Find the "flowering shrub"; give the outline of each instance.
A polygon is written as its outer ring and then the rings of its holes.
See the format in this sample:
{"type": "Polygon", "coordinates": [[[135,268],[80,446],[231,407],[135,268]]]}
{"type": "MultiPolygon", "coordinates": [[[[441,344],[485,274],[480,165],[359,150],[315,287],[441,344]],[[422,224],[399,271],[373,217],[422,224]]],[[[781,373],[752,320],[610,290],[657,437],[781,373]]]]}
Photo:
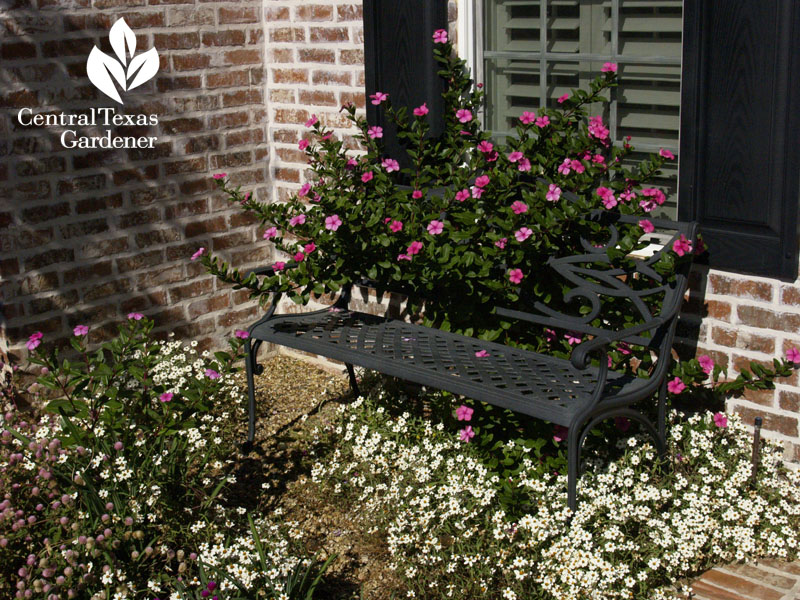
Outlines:
{"type": "MultiPolygon", "coordinates": [[[[43,414],[21,411],[8,402],[0,424],[0,597],[62,599],[181,598],[179,587],[195,584],[209,543],[241,522],[244,510],[228,506],[227,490],[235,480],[232,470],[234,423],[243,420],[241,385],[233,378],[246,332],[239,332],[231,341],[231,352],[197,353],[194,342],[185,346],[176,341],[152,341],[152,322],[133,312],[114,339],[91,351],[87,345],[92,333],[87,325],[75,327],[72,343],[79,360],[61,359],[55,349],[46,353],[41,332],[29,336],[30,361],[39,368],[41,376],[27,391],[34,405],[52,395],[43,414]]],[[[301,561],[291,556],[284,540],[268,540],[283,553],[271,555],[284,580],[301,561]]],[[[253,534],[269,536],[280,532],[261,522],[253,534]]],[[[251,536],[245,521],[243,535],[251,536]]]]}
{"type": "MultiPolygon", "coordinates": [[[[431,598],[670,598],[668,587],[681,577],[692,575],[717,562],[764,555],[791,560],[797,553],[800,518],[800,474],[781,468],[781,449],[765,442],[755,484],[751,484],[752,439],[738,416],[706,413],[687,418],[674,411],[670,414],[669,443],[677,464],[669,474],[653,468],[654,450],[644,436],[619,439],[620,459],[594,459],[578,484],[579,506],[572,518],[565,504],[565,476],[541,472],[534,451],[507,444],[509,452],[521,453],[522,468],[511,483],[525,498],[521,513],[509,514],[498,500],[499,477],[487,470],[480,452],[447,433],[444,425],[404,414],[392,418],[384,408],[380,392],[376,399],[361,399],[341,409],[342,417],[333,430],[340,442],[332,453],[317,457],[312,476],[325,490],[348,502],[353,514],[362,515],[365,526],[385,534],[395,571],[404,579],[408,597],[431,598]]],[[[327,434],[316,428],[317,440],[325,440],[327,434]]]]}

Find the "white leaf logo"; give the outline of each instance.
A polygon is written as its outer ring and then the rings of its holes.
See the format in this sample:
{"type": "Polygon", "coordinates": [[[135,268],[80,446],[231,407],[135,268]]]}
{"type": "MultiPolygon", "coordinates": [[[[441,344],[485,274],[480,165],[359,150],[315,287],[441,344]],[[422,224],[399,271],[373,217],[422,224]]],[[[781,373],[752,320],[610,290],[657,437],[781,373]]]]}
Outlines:
{"type": "Polygon", "coordinates": [[[117,20],[110,30],[109,35],[111,45],[117,58],[108,55],[94,46],[87,60],[87,74],[91,82],[102,92],[120,104],[124,103],[117,89],[118,85],[124,92],[143,84],[155,75],[159,67],[158,51],[154,48],[135,57],[136,41],[135,34],[122,18],[117,20]]]}

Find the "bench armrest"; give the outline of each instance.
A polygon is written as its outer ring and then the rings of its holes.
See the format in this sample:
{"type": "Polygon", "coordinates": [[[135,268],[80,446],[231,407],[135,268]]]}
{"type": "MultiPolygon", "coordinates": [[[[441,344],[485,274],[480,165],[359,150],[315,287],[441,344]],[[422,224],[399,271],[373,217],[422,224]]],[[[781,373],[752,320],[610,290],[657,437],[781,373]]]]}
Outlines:
{"type": "Polygon", "coordinates": [[[594,352],[616,341],[626,340],[631,337],[659,327],[668,321],[666,317],[659,316],[645,323],[612,332],[606,331],[590,340],[580,343],[573,351],[571,357],[571,361],[574,367],[582,370],[586,368],[590,361],[590,355],[594,352]]]}

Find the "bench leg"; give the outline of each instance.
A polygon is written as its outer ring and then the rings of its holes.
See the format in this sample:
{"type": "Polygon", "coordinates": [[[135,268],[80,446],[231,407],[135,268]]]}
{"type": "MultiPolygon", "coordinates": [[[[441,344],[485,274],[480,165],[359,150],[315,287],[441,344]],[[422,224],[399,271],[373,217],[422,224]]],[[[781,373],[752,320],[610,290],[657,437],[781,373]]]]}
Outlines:
{"type": "Polygon", "coordinates": [[[664,450],[661,457],[662,459],[666,458],[666,409],[667,387],[667,379],[665,377],[659,390],[658,401],[658,414],[657,427],[658,435],[663,446],[664,450]]]}
{"type": "Polygon", "coordinates": [[[574,426],[569,429],[568,434],[568,507],[574,514],[577,506],[577,481],[579,473],[580,457],[581,427],[574,426]]]}
{"type": "Polygon", "coordinates": [[[262,341],[258,340],[251,344],[251,339],[247,338],[244,343],[247,381],[248,389],[248,434],[247,441],[244,446],[243,450],[246,454],[251,450],[253,445],[255,432],[255,397],[254,374],[260,374],[264,368],[257,364],[257,353],[262,341]]]}
{"type": "Polygon", "coordinates": [[[353,366],[352,364],[346,363],[346,367],[348,372],[350,383],[351,388],[356,398],[360,397],[360,391],[357,382],[353,366]]]}

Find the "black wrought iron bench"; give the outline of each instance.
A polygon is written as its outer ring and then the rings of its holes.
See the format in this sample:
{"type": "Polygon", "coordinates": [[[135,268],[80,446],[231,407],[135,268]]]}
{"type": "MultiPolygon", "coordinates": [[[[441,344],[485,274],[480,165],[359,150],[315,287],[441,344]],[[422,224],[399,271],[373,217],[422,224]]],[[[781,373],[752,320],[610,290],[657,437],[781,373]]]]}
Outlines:
{"type": "MultiPolygon", "coordinates": [[[[584,243],[586,254],[549,259],[548,266],[574,285],[565,300],[583,299],[592,309],[584,315],[570,316],[537,302],[525,307],[495,307],[496,314],[503,318],[516,319],[555,329],[577,331],[589,338],[575,347],[567,360],[410,323],[390,317],[380,317],[350,309],[351,287],[345,287],[332,308],[297,314],[277,314],[274,303],[264,317],[250,327],[246,347],[246,365],[249,394],[249,445],[254,441],[255,425],[254,375],[264,370],[256,361],[260,344],[269,342],[343,362],[347,368],[354,393],[359,394],[353,364],[420,384],[437,388],[567,427],[568,473],[568,506],[575,510],[581,446],[587,433],[600,421],[622,415],[640,423],[652,436],[661,456],[665,453],[665,419],[666,381],[676,323],[686,288],[690,261],[682,261],[673,280],[665,281],[652,267],[663,251],[633,260],[633,269],[608,268],[607,248],[618,243],[616,223],[610,223],[607,245],[599,247],[584,243]],[[609,370],[607,356],[609,345],[620,341],[647,348],[658,357],[648,379],[609,370]],[[641,323],[615,332],[591,325],[602,320],[600,296],[611,296],[629,302],[641,323]],[[657,427],[646,415],[631,405],[657,394],[657,427]],[[660,309],[653,315],[645,299],[656,294],[661,297],[660,309]],[[650,278],[656,284],[650,287],[631,286],[635,278],[650,278]],[[482,349],[488,356],[475,356],[482,349]],[[589,264],[604,267],[591,270],[589,264]]],[[[663,246],[665,252],[681,234],[696,245],[696,224],[651,219],[657,228],[674,236],[663,246]]],[[[636,223],[634,217],[616,216],[617,222],[636,223]]],[[[264,276],[273,273],[271,266],[253,271],[264,276]]]]}

